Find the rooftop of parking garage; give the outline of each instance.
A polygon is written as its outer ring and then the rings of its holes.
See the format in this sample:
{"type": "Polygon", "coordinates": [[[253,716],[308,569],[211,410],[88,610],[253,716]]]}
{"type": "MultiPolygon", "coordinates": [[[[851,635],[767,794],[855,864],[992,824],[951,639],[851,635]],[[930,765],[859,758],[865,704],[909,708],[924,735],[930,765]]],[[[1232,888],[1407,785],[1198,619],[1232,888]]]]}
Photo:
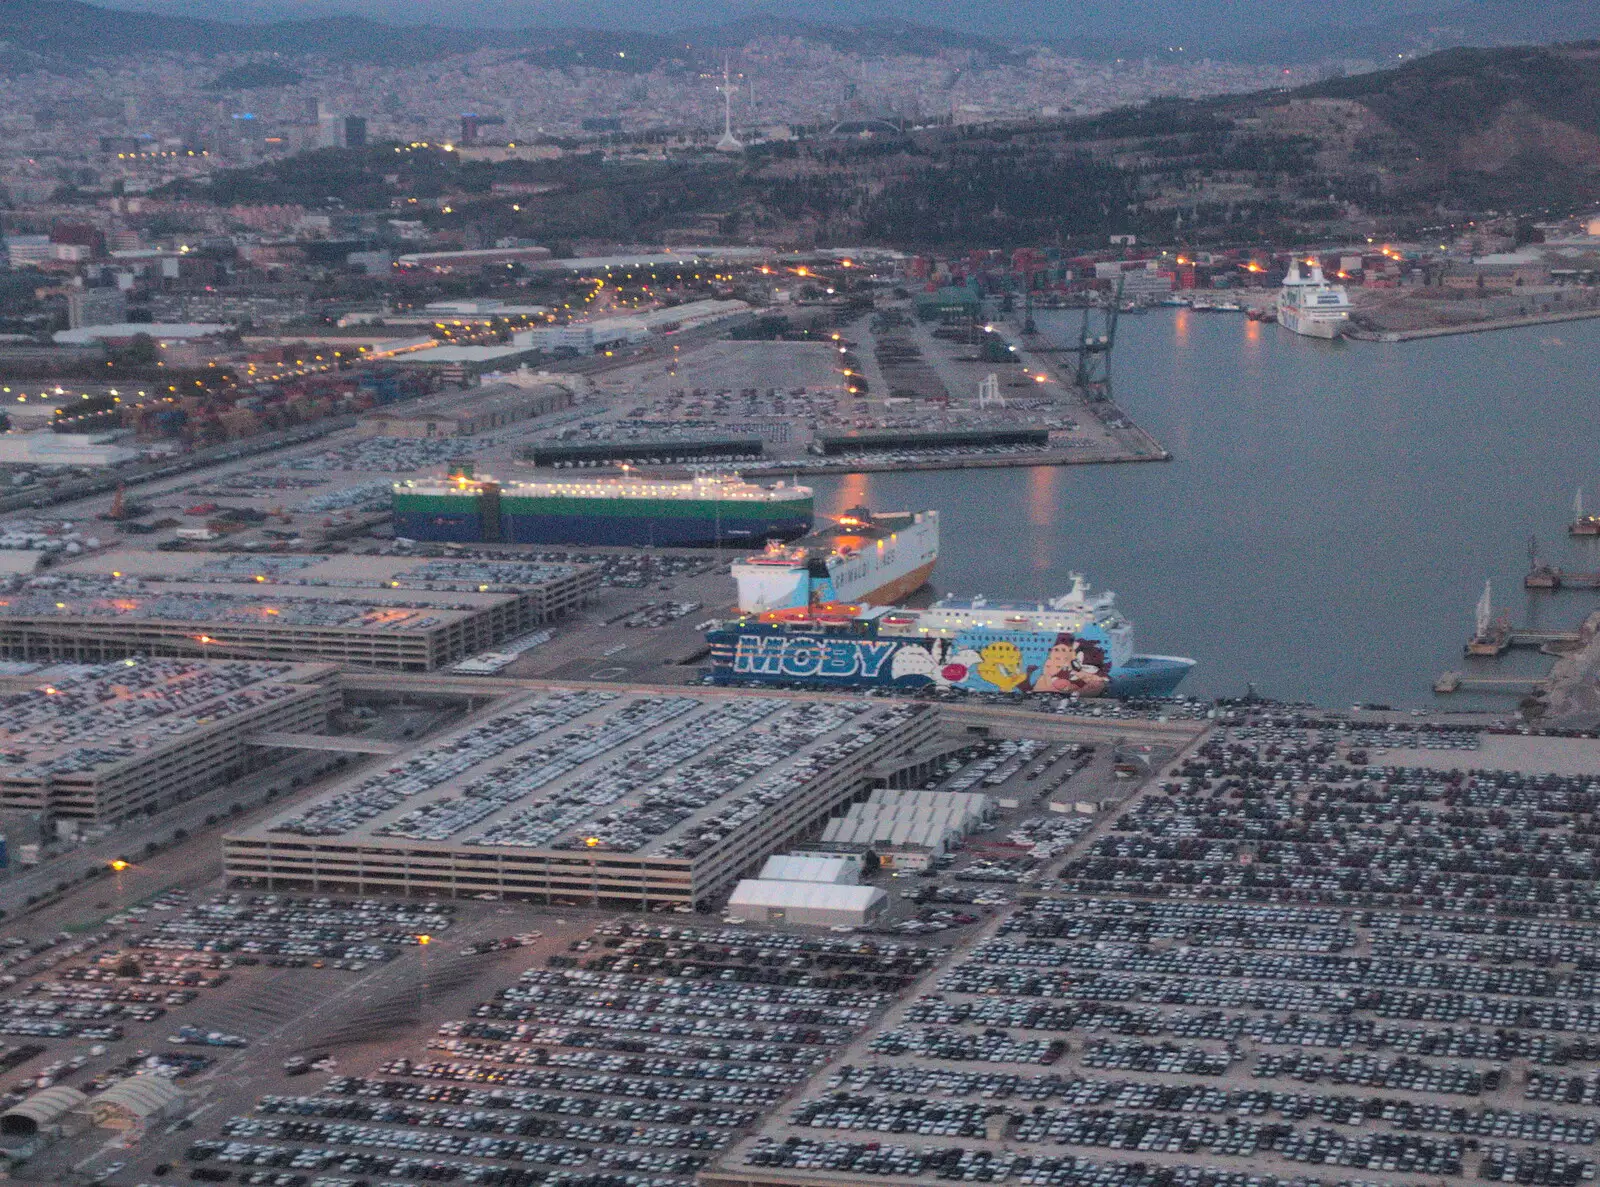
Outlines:
{"type": "Polygon", "coordinates": [[[523,695],[370,774],[350,779],[314,801],[284,811],[237,836],[238,840],[285,842],[318,837],[371,845],[420,843],[483,853],[536,850],[611,853],[692,860],[739,827],[862,750],[879,744],[927,708],[893,703],[552,687],[523,695]]]}
{"type": "Polygon", "coordinates": [[[339,627],[370,631],[417,632],[440,628],[540,586],[577,574],[577,566],[539,563],[333,555],[177,553],[153,551],[121,550],[59,566],[48,577],[25,582],[0,601],[0,614],[9,617],[69,617],[228,626],[339,627]]]}
{"type": "Polygon", "coordinates": [[[141,658],[70,670],[59,669],[36,684],[0,694],[0,778],[9,781],[45,780],[105,770],[142,754],[172,747],[200,730],[290,696],[310,684],[324,679],[333,669],[321,664],[226,662],[141,658]]]}

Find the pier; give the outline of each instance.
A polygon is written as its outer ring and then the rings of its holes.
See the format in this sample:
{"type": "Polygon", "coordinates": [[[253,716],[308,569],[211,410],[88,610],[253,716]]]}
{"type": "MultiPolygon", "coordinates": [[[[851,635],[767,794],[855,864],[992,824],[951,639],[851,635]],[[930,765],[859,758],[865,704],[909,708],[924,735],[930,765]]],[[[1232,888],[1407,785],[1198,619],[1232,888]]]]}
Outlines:
{"type": "Polygon", "coordinates": [[[1537,677],[1489,676],[1468,676],[1458,671],[1447,671],[1434,682],[1434,692],[1439,695],[1460,692],[1492,692],[1529,693],[1542,689],[1547,682],[1546,678],[1537,677]]]}
{"type": "Polygon", "coordinates": [[[1524,579],[1524,588],[1556,591],[1563,589],[1586,590],[1600,589],[1600,571],[1569,571],[1542,564],[1530,569],[1524,579]]]}
{"type": "Polygon", "coordinates": [[[1499,656],[1513,647],[1533,647],[1543,649],[1562,644],[1572,645],[1581,641],[1577,630],[1560,630],[1528,627],[1516,628],[1504,622],[1496,622],[1484,631],[1474,635],[1465,647],[1466,655],[1489,657],[1499,656]]]}

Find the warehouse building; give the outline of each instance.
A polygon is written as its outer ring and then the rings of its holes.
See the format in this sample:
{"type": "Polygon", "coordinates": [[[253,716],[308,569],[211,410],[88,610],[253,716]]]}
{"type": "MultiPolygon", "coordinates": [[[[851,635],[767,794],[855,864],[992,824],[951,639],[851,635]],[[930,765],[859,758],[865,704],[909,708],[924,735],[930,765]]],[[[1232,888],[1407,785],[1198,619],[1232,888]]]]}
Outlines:
{"type": "Polygon", "coordinates": [[[398,367],[435,376],[442,382],[466,386],[489,373],[511,370],[537,361],[541,353],[536,349],[514,345],[442,345],[408,354],[394,363],[398,367]]]}
{"type": "Polygon", "coordinates": [[[318,798],[224,838],[225,873],[238,885],[344,894],[398,893],[455,897],[484,895],[543,903],[641,909],[707,905],[757,869],[765,857],[819,833],[831,816],[867,789],[881,764],[927,745],[939,727],[932,706],[688,691],[626,690],[612,685],[569,688],[542,684],[375,773],[353,778],[318,798]]]}
{"type": "Polygon", "coordinates": [[[856,927],[870,925],[887,908],[889,901],[886,892],[874,887],[803,881],[781,881],[762,878],[741,881],[730,898],[727,910],[729,917],[752,923],[784,923],[832,927],[843,926],[856,927]]]}
{"type": "Polygon", "coordinates": [[[439,438],[472,436],[573,407],[574,399],[572,389],[556,383],[528,386],[511,383],[496,383],[408,403],[400,408],[375,411],[362,417],[358,427],[361,435],[415,438],[439,438]]]}
{"type": "Polygon", "coordinates": [[[415,672],[432,671],[526,633],[591,601],[600,581],[593,567],[508,561],[287,554],[231,554],[120,551],[54,567],[47,575],[26,579],[0,602],[0,655],[35,661],[103,662],[135,654],[268,660],[317,660],[415,672]]]}
{"type": "Polygon", "coordinates": [[[854,805],[842,816],[829,822],[821,842],[870,847],[885,868],[920,869],[959,844],[961,839],[983,826],[995,814],[992,799],[979,793],[905,790],[877,787],[864,802],[854,805]]]}
{"type": "Polygon", "coordinates": [[[186,1107],[184,1094],[171,1080],[161,1076],[134,1076],[123,1079],[99,1095],[90,1098],[83,1107],[97,1127],[123,1131],[135,1130],[180,1115],[186,1107]]]}
{"type": "Polygon", "coordinates": [[[9,760],[0,770],[0,808],[94,822],[112,822],[172,804],[238,777],[260,761],[266,749],[250,739],[268,733],[321,732],[340,700],[330,665],[131,658],[84,670],[69,670],[35,686],[22,678],[6,682],[14,690],[0,694],[0,750],[9,760]]]}
{"type": "Polygon", "coordinates": [[[758,876],[761,880],[776,881],[810,882],[849,885],[859,882],[862,869],[862,859],[860,854],[789,853],[768,857],[758,876]]]}

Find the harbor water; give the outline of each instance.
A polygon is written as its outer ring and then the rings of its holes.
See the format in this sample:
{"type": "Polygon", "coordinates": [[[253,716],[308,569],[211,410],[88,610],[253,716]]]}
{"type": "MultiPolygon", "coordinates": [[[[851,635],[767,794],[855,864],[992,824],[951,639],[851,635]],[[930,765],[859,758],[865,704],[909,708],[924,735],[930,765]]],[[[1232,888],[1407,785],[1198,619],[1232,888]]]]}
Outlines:
{"type": "MultiPolygon", "coordinates": [[[[934,582],[938,592],[1036,600],[1065,592],[1073,570],[1116,592],[1142,652],[1190,655],[1201,661],[1184,690],[1205,696],[1242,694],[1252,681],[1263,695],[1336,707],[1372,700],[1402,706],[1513,708],[1515,697],[1435,699],[1431,684],[1447,668],[1492,675],[1544,671],[1551,661],[1532,652],[1467,665],[1461,653],[1485,579],[1515,623],[1569,628],[1600,601],[1595,592],[1524,592],[1530,535],[1538,535],[1544,559],[1565,569],[1600,570],[1600,540],[1567,537],[1575,488],[1585,487],[1586,507],[1600,511],[1600,431],[1593,411],[1600,394],[1600,320],[1390,344],[1316,341],[1239,316],[1164,309],[1120,321],[1113,368],[1116,401],[1173,452],[1172,463],[862,474],[815,480],[818,512],[832,513],[859,502],[887,510],[934,507],[942,512],[942,551],[934,582]]],[[[1040,331],[1065,340],[1076,335],[1076,314],[1042,313],[1040,331]]]]}

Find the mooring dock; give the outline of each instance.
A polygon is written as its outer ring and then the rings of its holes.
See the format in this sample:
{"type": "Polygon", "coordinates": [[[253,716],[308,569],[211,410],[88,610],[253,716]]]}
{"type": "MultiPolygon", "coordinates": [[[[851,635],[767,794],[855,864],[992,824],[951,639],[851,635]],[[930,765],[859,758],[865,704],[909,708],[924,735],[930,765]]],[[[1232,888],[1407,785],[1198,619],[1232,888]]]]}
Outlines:
{"type": "Polygon", "coordinates": [[[1586,590],[1600,589],[1600,571],[1570,571],[1543,564],[1532,567],[1523,580],[1526,589],[1559,590],[1563,589],[1586,590]]]}
{"type": "Polygon", "coordinates": [[[1434,692],[1438,694],[1473,691],[1518,693],[1536,691],[1544,687],[1547,681],[1541,677],[1491,676],[1468,676],[1458,671],[1444,672],[1434,683],[1434,692]]]}

